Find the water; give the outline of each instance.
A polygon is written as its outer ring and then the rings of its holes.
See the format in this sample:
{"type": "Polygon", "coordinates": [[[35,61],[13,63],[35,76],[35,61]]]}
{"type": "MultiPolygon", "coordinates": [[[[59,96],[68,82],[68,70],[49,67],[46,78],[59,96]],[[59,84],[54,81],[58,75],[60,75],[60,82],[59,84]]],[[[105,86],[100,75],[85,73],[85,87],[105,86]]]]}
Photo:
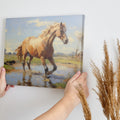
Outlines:
{"type": "MultiPolygon", "coordinates": [[[[74,73],[74,69],[70,67],[59,65],[57,65],[57,69],[54,73],[50,75],[46,78],[44,74],[44,69],[42,65],[31,65],[32,72],[29,71],[26,65],[26,71],[28,72],[23,72],[23,69],[21,65],[15,67],[15,71],[7,73],[6,77],[7,81],[8,84],[15,85],[31,86],[46,87],[54,87],[63,88],[65,86],[66,82],[65,80],[71,77],[74,73]],[[57,83],[57,87],[56,85],[57,83]]],[[[49,70],[52,70],[52,66],[50,66],[48,65],[49,70]]]]}

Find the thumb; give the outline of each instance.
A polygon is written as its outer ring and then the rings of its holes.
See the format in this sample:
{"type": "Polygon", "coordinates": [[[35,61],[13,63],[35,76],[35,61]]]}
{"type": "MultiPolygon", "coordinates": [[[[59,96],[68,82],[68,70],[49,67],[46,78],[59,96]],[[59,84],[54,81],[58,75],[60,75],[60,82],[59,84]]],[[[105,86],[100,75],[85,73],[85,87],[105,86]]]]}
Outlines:
{"type": "Polygon", "coordinates": [[[6,72],[5,68],[2,68],[1,71],[1,79],[5,79],[5,76],[6,72]]]}

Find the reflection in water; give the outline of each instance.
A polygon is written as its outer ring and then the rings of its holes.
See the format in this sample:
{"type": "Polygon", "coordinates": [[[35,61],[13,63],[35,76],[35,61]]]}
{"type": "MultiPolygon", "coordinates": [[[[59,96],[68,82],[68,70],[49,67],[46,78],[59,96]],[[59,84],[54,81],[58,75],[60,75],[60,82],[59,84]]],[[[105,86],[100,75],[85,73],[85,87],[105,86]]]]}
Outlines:
{"type": "MultiPolygon", "coordinates": [[[[19,81],[18,80],[17,85],[29,86],[33,86],[31,81],[32,77],[32,74],[36,74],[36,73],[29,72],[27,73],[28,72],[23,72],[22,81],[22,82],[19,81]],[[28,76],[28,77],[27,78],[27,76],[28,76]]],[[[50,87],[53,87],[54,89],[55,86],[50,79],[50,75],[49,77],[45,76],[41,76],[43,77],[44,84],[43,87],[49,87],[47,85],[47,81],[49,83],[50,87]]],[[[39,74],[37,74],[37,75],[38,75],[39,74]]],[[[34,79],[34,78],[33,77],[33,79],[34,79]]]]}
{"type": "Polygon", "coordinates": [[[15,67],[16,71],[11,72],[7,73],[6,77],[7,81],[7,84],[14,85],[18,84],[16,85],[30,86],[45,87],[60,88],[64,88],[66,84],[66,83],[71,77],[78,69],[77,66],[73,69],[71,66],[71,68],[66,66],[59,66],[57,71],[56,71],[52,74],[46,77],[44,73],[40,72],[42,71],[41,67],[37,66],[33,65],[35,66],[31,66],[33,70],[31,72],[27,70],[25,71],[27,72],[23,72],[22,69],[21,65],[20,67],[15,67]]]}
{"type": "Polygon", "coordinates": [[[18,85],[31,86],[32,86],[32,81],[31,83],[32,76],[32,74],[30,72],[28,76],[29,76],[27,80],[26,76],[26,72],[23,72],[22,82],[18,81],[18,82],[17,86],[18,85]]]}

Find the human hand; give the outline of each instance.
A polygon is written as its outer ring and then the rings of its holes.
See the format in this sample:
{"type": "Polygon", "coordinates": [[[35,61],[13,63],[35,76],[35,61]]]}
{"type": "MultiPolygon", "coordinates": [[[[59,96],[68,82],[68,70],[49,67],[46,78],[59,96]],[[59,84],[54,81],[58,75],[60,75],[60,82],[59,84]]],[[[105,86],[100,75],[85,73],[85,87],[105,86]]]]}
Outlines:
{"type": "Polygon", "coordinates": [[[3,68],[0,68],[0,97],[4,96],[6,92],[10,87],[15,87],[12,85],[8,85],[6,84],[6,80],[5,76],[6,72],[5,68],[1,67],[3,68]]]}
{"type": "Polygon", "coordinates": [[[79,94],[78,89],[81,89],[79,85],[81,85],[81,86],[83,89],[85,96],[88,97],[89,93],[87,85],[87,79],[86,81],[87,75],[87,73],[83,73],[81,74],[79,70],[68,82],[66,86],[64,94],[64,98],[65,98],[69,101],[75,105],[73,106],[77,106],[80,102],[80,99],[78,95],[79,94]]]}
{"type": "Polygon", "coordinates": [[[64,96],[64,97],[58,102],[49,110],[35,119],[36,120],[54,120],[52,119],[59,120],[65,120],[72,111],[80,102],[79,93],[79,89],[80,91],[82,86],[83,89],[82,89],[86,96],[87,97],[89,95],[88,90],[86,78],[87,78],[87,73],[82,73],[81,75],[80,71],[76,73],[68,82],[65,89],[64,96]]]}

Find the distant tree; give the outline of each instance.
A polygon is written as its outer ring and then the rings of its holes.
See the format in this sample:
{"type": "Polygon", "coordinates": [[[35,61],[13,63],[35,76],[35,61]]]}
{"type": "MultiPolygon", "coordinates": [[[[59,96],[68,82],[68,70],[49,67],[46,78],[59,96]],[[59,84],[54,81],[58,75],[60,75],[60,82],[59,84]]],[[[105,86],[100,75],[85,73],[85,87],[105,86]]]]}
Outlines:
{"type": "Polygon", "coordinates": [[[10,55],[13,53],[9,52],[7,53],[10,55]]]}
{"type": "Polygon", "coordinates": [[[6,49],[4,49],[4,54],[6,54],[6,49]]]}
{"type": "Polygon", "coordinates": [[[15,51],[14,53],[13,51],[13,55],[16,55],[15,51]]]}

